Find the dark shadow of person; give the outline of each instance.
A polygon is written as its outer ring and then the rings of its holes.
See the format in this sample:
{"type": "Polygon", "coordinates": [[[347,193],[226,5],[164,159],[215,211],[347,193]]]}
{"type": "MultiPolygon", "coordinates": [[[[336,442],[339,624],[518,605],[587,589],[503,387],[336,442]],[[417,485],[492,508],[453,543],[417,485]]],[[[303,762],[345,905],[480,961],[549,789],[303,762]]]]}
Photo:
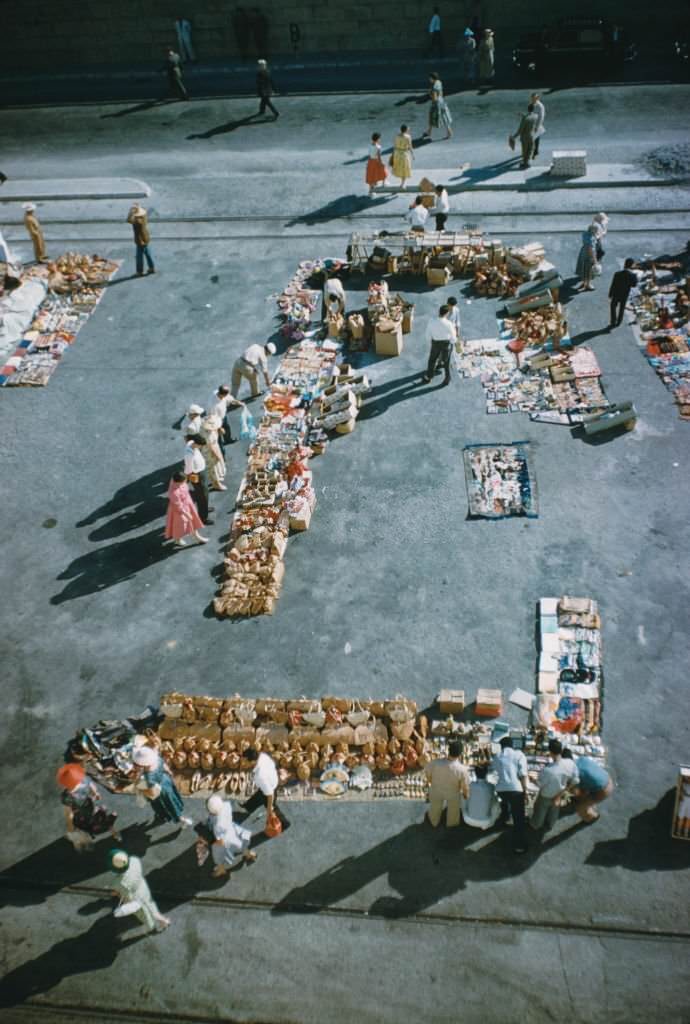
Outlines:
{"type": "Polygon", "coordinates": [[[259,114],[253,114],[241,119],[227,122],[212,128],[204,132],[189,134],[186,138],[188,141],[193,140],[202,140],[209,139],[217,135],[229,133],[239,128],[262,123],[268,119],[263,117],[259,120],[259,114]]]}
{"type": "Polygon", "coordinates": [[[110,113],[100,115],[100,119],[120,118],[131,114],[147,110],[173,102],[172,98],[157,98],[140,103],[133,106],[110,113]]]}
{"type": "Polygon", "coordinates": [[[89,534],[89,539],[94,541],[110,539],[130,530],[142,526],[165,513],[165,496],[171,476],[180,467],[182,460],[158,469],[120,487],[107,502],[76,523],[77,529],[93,525],[100,519],[117,516],[116,519],[89,534]],[[123,515],[118,516],[123,510],[134,508],[123,515]]]}
{"type": "Polygon", "coordinates": [[[9,972],[0,981],[0,1008],[15,1006],[50,990],[61,983],[67,977],[106,969],[113,964],[121,950],[145,938],[144,933],[123,938],[123,932],[132,926],[131,920],[117,919],[110,913],[96,920],[87,931],[76,936],[61,940],[44,953],[9,972]]]}
{"type": "MultiPolygon", "coordinates": [[[[91,852],[79,854],[65,837],[61,837],[8,868],[0,873],[0,906],[28,906],[42,903],[65,887],[76,886],[102,874],[105,869],[107,851],[115,844],[110,835],[99,838],[91,852]]],[[[150,835],[147,825],[135,823],[121,830],[122,839],[119,844],[129,852],[142,858],[150,847],[163,844],[177,838],[179,830],[156,833],[155,839],[150,835]]]]}
{"type": "Polygon", "coordinates": [[[655,807],[644,810],[630,819],[626,838],[597,842],[584,863],[604,867],[620,867],[634,871],[681,871],[690,867],[690,843],[671,838],[672,818],[676,791],[674,787],[664,794],[655,807]]]}
{"type": "Polygon", "coordinates": [[[365,195],[357,195],[351,194],[337,199],[314,211],[292,219],[285,224],[286,228],[303,224],[311,225],[353,215],[359,212],[372,210],[390,200],[391,196],[386,196],[379,198],[370,198],[365,195]]]}
{"type": "Polygon", "coordinates": [[[360,421],[377,417],[386,412],[388,408],[424,393],[421,389],[425,383],[422,379],[426,367],[422,367],[418,372],[385,384],[375,386],[367,395],[359,414],[360,421]]]}
{"type": "Polygon", "coordinates": [[[50,597],[50,604],[56,605],[91,594],[100,592],[132,578],[141,571],[179,553],[171,544],[165,544],[161,526],[148,532],[92,551],[73,560],[57,579],[70,581],[61,592],[50,597]]]}

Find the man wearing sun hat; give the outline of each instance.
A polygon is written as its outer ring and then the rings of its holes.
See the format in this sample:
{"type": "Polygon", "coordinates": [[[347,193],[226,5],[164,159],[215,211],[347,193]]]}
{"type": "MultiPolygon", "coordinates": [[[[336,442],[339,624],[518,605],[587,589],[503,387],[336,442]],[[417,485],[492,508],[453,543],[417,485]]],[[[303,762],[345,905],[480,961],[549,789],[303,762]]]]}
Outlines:
{"type": "Polygon", "coordinates": [[[36,214],[36,204],[29,202],[23,204],[24,216],[24,224],[31,238],[33,245],[35,260],[40,263],[47,262],[47,258],[45,246],[45,241],[42,228],[36,214]]]}
{"type": "Polygon", "coordinates": [[[130,209],[127,219],[128,223],[132,225],[136,250],[136,271],[138,276],[144,276],[143,264],[145,258],[149,274],[155,273],[155,266],[149,248],[151,237],[148,222],[148,217],[146,209],[136,202],[130,209]]]}
{"type": "Polygon", "coordinates": [[[236,399],[241,385],[242,378],[246,378],[250,382],[252,397],[257,397],[260,392],[258,378],[259,372],[263,373],[266,388],[270,387],[270,378],[268,373],[267,356],[276,354],[276,345],[270,342],[262,346],[258,343],[249,346],[235,362],[232,368],[232,397],[236,399]]]}
{"type": "Polygon", "coordinates": [[[141,860],[119,848],[114,848],[109,851],[108,858],[109,867],[117,876],[114,885],[114,894],[120,898],[120,903],[115,912],[115,916],[126,916],[130,913],[134,913],[141,923],[145,925],[148,932],[161,932],[170,925],[170,920],[161,914],[151,894],[149,886],[144,877],[141,860]]]}

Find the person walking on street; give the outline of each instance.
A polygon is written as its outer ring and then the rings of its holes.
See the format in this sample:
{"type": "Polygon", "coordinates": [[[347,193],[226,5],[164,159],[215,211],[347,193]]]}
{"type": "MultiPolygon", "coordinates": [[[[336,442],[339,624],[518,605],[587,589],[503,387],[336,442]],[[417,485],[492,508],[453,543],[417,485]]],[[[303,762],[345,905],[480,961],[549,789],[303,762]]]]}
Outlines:
{"type": "Polygon", "coordinates": [[[385,182],[388,176],[388,171],[382,159],[382,149],[380,141],[381,137],[380,133],[376,132],[372,134],[365,174],[365,181],[369,188],[368,196],[373,196],[375,188],[379,185],[385,182]]]}
{"type": "Polygon", "coordinates": [[[61,766],[56,775],[57,782],[62,789],[61,800],[65,817],[67,838],[78,852],[92,851],[95,838],[109,831],[114,841],[120,841],[120,836],[115,828],[117,813],[109,810],[102,802],[101,794],[94,783],[87,779],[83,765],[78,763],[69,763],[61,766]]]}
{"type": "Polygon", "coordinates": [[[443,46],[440,15],[439,8],[435,6],[428,26],[429,44],[429,57],[436,56],[443,58],[443,46]]]}
{"type": "Polygon", "coordinates": [[[191,36],[192,31],[190,21],[183,17],[179,17],[175,22],[175,27],[180,55],[183,62],[188,61],[195,62],[196,58],[191,36]]]}
{"type": "Polygon", "coordinates": [[[278,776],[276,767],[272,758],[265,752],[259,753],[255,748],[251,747],[244,751],[244,757],[247,762],[254,764],[253,773],[253,781],[256,788],[254,795],[241,805],[242,809],[247,817],[262,804],[266,809],[266,823],[268,826],[273,815],[277,816],[284,832],[291,825],[277,804],[276,792],[278,787],[278,776]]]}
{"type": "Polygon", "coordinates": [[[603,240],[607,234],[609,219],[607,215],[603,212],[599,212],[593,216],[592,223],[592,228],[596,236],[596,245],[595,249],[597,262],[601,263],[605,255],[605,251],[603,247],[603,240]]]}
{"type": "Polygon", "coordinates": [[[257,63],[256,85],[257,93],[260,100],[259,116],[264,115],[267,107],[272,111],[274,121],[279,117],[279,113],[272,103],[271,98],[274,94],[274,86],[267,63],[265,59],[259,59],[257,63]]]}
{"type": "Polygon", "coordinates": [[[237,398],[242,379],[247,379],[250,385],[252,397],[256,397],[260,394],[259,381],[259,373],[263,374],[266,389],[270,387],[270,378],[268,373],[267,356],[276,354],[276,347],[274,343],[270,342],[265,345],[255,344],[249,346],[233,364],[231,376],[231,392],[233,398],[237,398]]]}
{"type": "Polygon", "coordinates": [[[179,54],[171,48],[167,49],[166,68],[171,93],[182,100],[188,100],[188,94],[183,80],[182,69],[182,60],[179,54]]]}
{"type": "Polygon", "coordinates": [[[492,769],[498,776],[496,790],[502,805],[502,810],[498,825],[505,825],[512,815],[514,834],[514,852],[519,854],[526,852],[527,848],[525,825],[525,810],[528,775],[527,761],[523,752],[513,749],[512,737],[503,737],[500,742],[501,752],[493,759],[492,769]]]}
{"type": "Polygon", "coordinates": [[[167,493],[168,503],[164,536],[166,540],[174,540],[176,548],[186,547],[189,543],[184,539],[191,535],[198,543],[203,544],[207,543],[209,539],[198,532],[203,524],[189,490],[186,475],[182,472],[176,472],[171,479],[167,493]]]}
{"type": "Polygon", "coordinates": [[[35,261],[39,263],[47,262],[47,257],[43,232],[41,225],[36,214],[36,204],[29,202],[23,205],[24,214],[23,221],[32,241],[35,261]]]}
{"type": "Polygon", "coordinates": [[[541,99],[541,94],[537,92],[531,94],[530,101],[537,116],[537,125],[532,156],[533,160],[538,156],[539,150],[540,140],[545,132],[544,122],[545,120],[545,107],[541,99]]]}
{"type": "Polygon", "coordinates": [[[536,831],[545,826],[547,830],[553,828],[558,820],[561,803],[568,790],[574,789],[579,780],[575,763],[569,758],[562,758],[563,749],[562,744],[558,739],[551,739],[548,748],[552,760],[542,771],[539,778],[539,789],[529,823],[536,831]]]}
{"type": "Polygon", "coordinates": [[[596,250],[598,238],[596,230],[591,224],[581,236],[581,245],[576,264],[575,272],[581,283],[576,290],[595,290],[592,281],[596,261],[596,250]]]}
{"type": "MultiPolygon", "coordinates": [[[[170,920],[161,914],[152,896],[144,876],[141,860],[119,848],[112,848],[108,856],[110,869],[117,875],[112,893],[120,899],[120,908],[128,910],[130,904],[137,918],[146,928],[149,933],[162,932],[171,924],[170,920]]],[[[122,916],[116,908],[115,916],[122,916]]]]}
{"type": "Polygon", "coordinates": [[[468,26],[464,31],[463,38],[461,45],[461,53],[463,78],[469,83],[473,83],[476,79],[477,69],[477,44],[473,32],[468,26]]]}
{"type": "Polygon", "coordinates": [[[203,524],[210,525],[214,522],[209,517],[210,510],[208,497],[209,491],[207,468],[203,453],[206,441],[203,434],[186,435],[184,466],[184,472],[190,487],[191,494],[203,524]]]}
{"type": "Polygon", "coordinates": [[[430,783],[428,819],[432,827],[438,827],[445,806],[446,808],[446,827],[457,827],[460,823],[461,802],[469,797],[469,772],[460,760],[460,742],[452,739],[448,746],[448,758],[434,759],[425,767],[425,774],[430,783]]]}
{"type": "Polygon", "coordinates": [[[406,216],[412,231],[418,233],[424,233],[426,226],[429,211],[424,204],[422,195],[417,195],[415,199],[408,209],[406,216]]]}
{"type": "Polygon", "coordinates": [[[158,750],[144,743],[134,747],[132,758],[134,764],[140,771],[140,780],[137,791],[149,800],[154,811],[154,824],[172,822],[179,824],[183,828],[194,824],[191,819],[183,815],[184,805],[182,798],[158,750]]]}
{"type": "Polygon", "coordinates": [[[623,269],[616,272],[613,276],[608,294],[610,301],[610,329],[618,327],[622,322],[625,309],[631,289],[637,286],[638,282],[637,276],[634,271],[635,261],[631,258],[626,258],[623,269]]]}
{"type": "Polygon", "coordinates": [[[391,166],[394,175],[400,178],[400,189],[404,191],[406,181],[411,177],[413,161],[413,143],[407,125],[401,125],[399,133],[394,139],[393,152],[391,158],[391,166]]]}
{"type": "MultiPolygon", "coordinates": [[[[229,408],[244,408],[244,403],[233,396],[229,387],[221,383],[214,393],[210,401],[207,415],[217,417],[222,422],[221,447],[234,443],[228,413],[229,408]]],[[[204,432],[200,430],[195,432],[204,432]]]]}
{"type": "Polygon", "coordinates": [[[446,132],[445,139],[452,138],[452,117],[443,95],[443,87],[438,73],[432,72],[429,77],[430,88],[429,90],[430,102],[427,131],[422,136],[431,140],[432,131],[433,127],[442,127],[446,132]]]}
{"type": "Polygon", "coordinates": [[[223,426],[222,421],[216,414],[209,414],[203,422],[202,432],[207,441],[203,451],[204,458],[206,462],[209,479],[210,491],[226,491],[227,487],[224,482],[226,474],[226,464],[223,450],[220,441],[220,432],[223,426]]]}
{"type": "Polygon", "coordinates": [[[494,35],[492,29],[486,28],[483,32],[478,48],[478,56],[479,76],[480,82],[486,84],[493,80],[495,73],[495,54],[494,35]]]}
{"type": "Polygon", "coordinates": [[[440,232],[444,231],[449,212],[449,200],[447,190],[441,185],[436,185],[435,190],[436,196],[434,206],[430,209],[429,213],[435,216],[435,223],[436,231],[440,232]]]}
{"type": "Polygon", "coordinates": [[[426,340],[430,342],[430,351],[426,373],[422,377],[423,383],[430,383],[436,373],[439,366],[445,371],[443,386],[450,384],[450,363],[452,348],[455,341],[455,329],[449,318],[449,306],[444,304],[439,309],[438,317],[430,320],[426,330],[426,340]]]}
{"type": "Polygon", "coordinates": [[[579,785],[575,793],[576,798],[575,807],[576,811],[582,820],[588,823],[596,821],[600,815],[595,806],[602,802],[610,796],[614,788],[613,782],[608,772],[596,761],[592,757],[582,756],[576,759],[575,763],[579,779],[579,785]]]}
{"type": "Polygon", "coordinates": [[[143,276],[144,272],[143,267],[145,258],[149,274],[155,273],[155,266],[150,252],[149,245],[151,237],[148,222],[147,210],[139,204],[135,203],[130,210],[126,221],[132,225],[136,252],[136,272],[138,276],[143,276]]]}
{"type": "Polygon", "coordinates": [[[521,147],[521,162],[520,167],[523,169],[529,168],[532,157],[536,135],[538,120],[533,104],[529,103],[526,114],[522,115],[519,125],[515,133],[511,138],[511,145],[514,145],[516,138],[519,138],[521,147]]]}
{"type": "Polygon", "coordinates": [[[253,832],[233,822],[232,804],[217,794],[208,798],[206,805],[209,814],[206,824],[206,830],[214,836],[211,846],[211,854],[215,866],[212,872],[213,877],[225,877],[231,869],[243,862],[252,863],[257,859],[257,855],[249,849],[253,832]]]}

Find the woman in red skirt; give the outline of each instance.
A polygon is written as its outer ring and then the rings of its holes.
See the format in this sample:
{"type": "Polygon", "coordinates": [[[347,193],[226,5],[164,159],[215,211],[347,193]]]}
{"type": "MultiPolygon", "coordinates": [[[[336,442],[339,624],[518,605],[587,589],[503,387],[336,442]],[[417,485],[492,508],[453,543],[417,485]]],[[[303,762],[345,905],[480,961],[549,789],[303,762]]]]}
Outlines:
{"type": "Polygon", "coordinates": [[[379,184],[386,181],[388,175],[388,171],[383,162],[381,154],[382,150],[380,142],[381,137],[380,133],[373,133],[371,139],[365,177],[366,182],[369,187],[369,196],[371,197],[374,193],[374,188],[379,184]]]}

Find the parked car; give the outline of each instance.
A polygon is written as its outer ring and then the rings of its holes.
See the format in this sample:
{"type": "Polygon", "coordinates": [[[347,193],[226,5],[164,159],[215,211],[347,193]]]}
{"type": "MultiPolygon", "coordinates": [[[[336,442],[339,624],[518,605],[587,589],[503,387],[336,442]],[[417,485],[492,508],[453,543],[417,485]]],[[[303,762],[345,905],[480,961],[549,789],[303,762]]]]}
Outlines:
{"type": "Polygon", "coordinates": [[[513,64],[519,71],[534,75],[580,73],[594,73],[603,77],[637,57],[637,49],[634,43],[630,42],[626,31],[602,18],[571,18],[562,20],[553,26],[543,26],[540,30],[528,32],[522,36],[513,52],[513,64]]]}

